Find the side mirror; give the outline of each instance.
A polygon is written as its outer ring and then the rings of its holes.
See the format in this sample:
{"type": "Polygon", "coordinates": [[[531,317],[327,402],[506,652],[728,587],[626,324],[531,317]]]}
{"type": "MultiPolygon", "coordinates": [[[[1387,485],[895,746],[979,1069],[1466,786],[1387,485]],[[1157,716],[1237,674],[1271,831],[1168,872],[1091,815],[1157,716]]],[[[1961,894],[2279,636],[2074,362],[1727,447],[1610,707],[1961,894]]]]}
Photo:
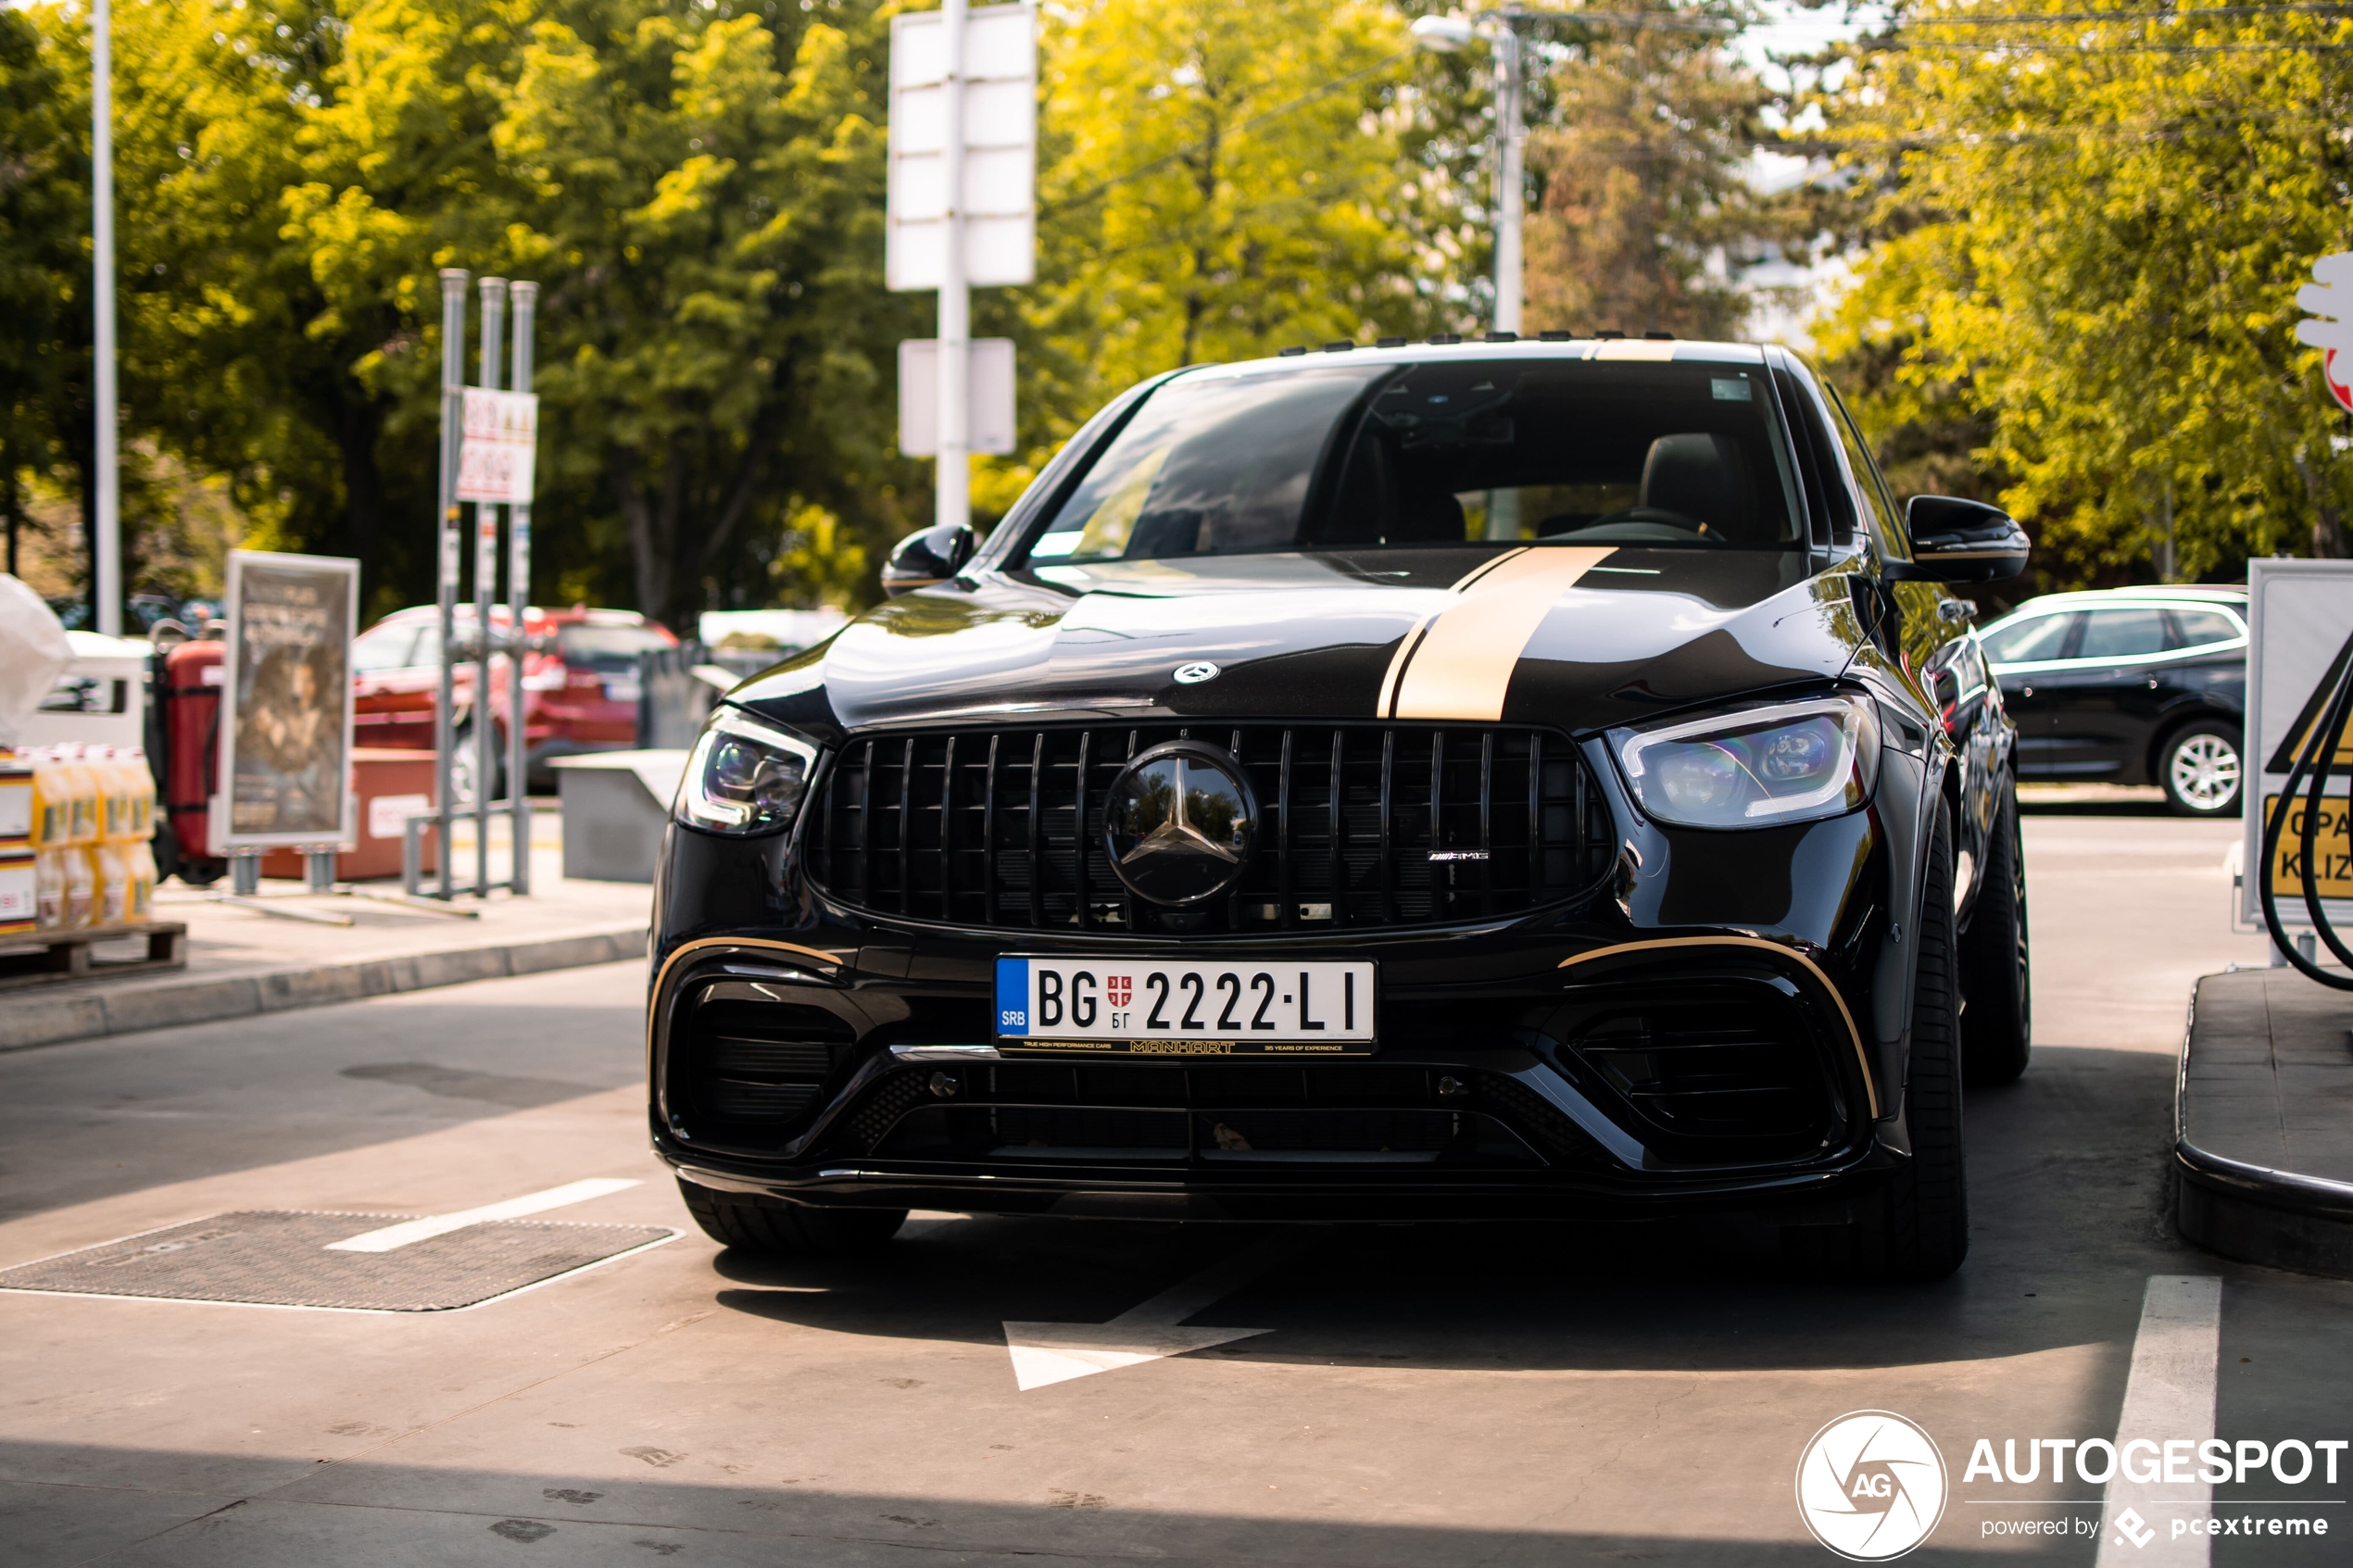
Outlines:
{"type": "Polygon", "coordinates": [[[954,576],[974,556],[977,542],[972,528],[958,524],[942,524],[912,533],[896,545],[879,576],[885,594],[893,597],[916,588],[933,585],[954,576]]]}
{"type": "Polygon", "coordinates": [[[2024,571],[2032,544],[2020,523],[1999,508],[1984,503],[1950,496],[1914,495],[1906,503],[1906,521],[1913,538],[1915,559],[1909,563],[1891,562],[1891,576],[1957,583],[1987,583],[2013,578],[2024,571]]]}

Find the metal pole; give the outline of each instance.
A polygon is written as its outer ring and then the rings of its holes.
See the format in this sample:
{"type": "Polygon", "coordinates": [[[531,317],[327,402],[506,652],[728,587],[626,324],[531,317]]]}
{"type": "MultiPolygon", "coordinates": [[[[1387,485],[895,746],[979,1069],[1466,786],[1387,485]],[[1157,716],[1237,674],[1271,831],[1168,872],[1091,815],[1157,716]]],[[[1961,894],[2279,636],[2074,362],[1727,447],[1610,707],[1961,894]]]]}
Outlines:
{"type": "Polygon", "coordinates": [[[1522,43],[1514,22],[1508,21],[1493,41],[1498,86],[1497,110],[1499,148],[1493,331],[1516,333],[1521,330],[1523,284],[1522,274],[1523,168],[1522,43]]]}
{"type": "MultiPolygon", "coordinates": [[[[1507,18],[1493,42],[1498,148],[1493,331],[1516,335],[1520,330],[1522,315],[1522,231],[1523,208],[1522,43],[1515,20],[1507,18]]],[[[1499,488],[1490,491],[1486,533],[1490,540],[1517,540],[1522,533],[1518,490],[1499,488]]]]}
{"type": "MultiPolygon", "coordinates": [[[[492,654],[497,642],[493,618],[496,598],[499,512],[495,503],[476,502],[474,567],[477,635],[473,713],[476,774],[474,809],[476,843],[474,893],[485,897],[489,890],[489,836],[498,751],[495,713],[492,654]]],[[[501,357],[507,280],[486,276],[478,281],[482,316],[478,383],[487,391],[501,388],[501,357]]]]}
{"type": "Polygon", "coordinates": [[[946,66],[943,111],[945,119],[944,178],[947,206],[944,260],[937,311],[937,456],[935,524],[969,524],[969,372],[970,295],[964,256],[964,74],[967,0],[944,0],[942,16],[946,66]]]}
{"type": "Polygon", "coordinates": [[[443,291],[442,355],[443,395],[442,431],[437,495],[439,516],[437,596],[441,649],[437,700],[434,712],[436,897],[447,900],[453,896],[451,777],[456,608],[460,566],[459,510],[455,499],[459,448],[462,436],[462,371],[468,274],[463,269],[443,269],[439,273],[443,291]]]}
{"type": "Polygon", "coordinates": [[[120,518],[116,295],[111,115],[110,0],[95,0],[92,10],[94,266],[94,530],[90,543],[96,631],[111,636],[121,633],[122,599],[120,518]]]}
{"type": "MultiPolygon", "coordinates": [[[[526,784],[527,749],[523,678],[528,642],[525,621],[529,593],[531,505],[526,501],[510,506],[508,583],[510,599],[509,695],[509,795],[512,807],[510,886],[515,895],[528,895],[530,884],[531,818],[526,784]]],[[[510,284],[513,313],[510,386],[516,392],[531,392],[535,372],[534,362],[536,282],[517,280],[510,284]]]]}

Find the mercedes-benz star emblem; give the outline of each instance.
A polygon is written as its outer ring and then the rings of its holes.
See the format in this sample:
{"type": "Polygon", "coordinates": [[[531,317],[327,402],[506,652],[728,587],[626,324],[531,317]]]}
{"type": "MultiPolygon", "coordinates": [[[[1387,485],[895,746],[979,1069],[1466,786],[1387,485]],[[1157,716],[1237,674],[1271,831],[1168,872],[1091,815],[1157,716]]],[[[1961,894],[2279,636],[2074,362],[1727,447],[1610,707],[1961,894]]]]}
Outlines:
{"type": "Polygon", "coordinates": [[[1227,753],[1205,744],[1179,740],[1155,746],[1137,757],[1114,783],[1106,803],[1105,847],[1115,875],[1136,895],[1153,903],[1173,906],[1198,903],[1225,892],[1240,877],[1249,861],[1254,838],[1255,802],[1245,777],[1227,753]]]}
{"type": "Polygon", "coordinates": [[[1177,684],[1191,684],[1205,683],[1215,678],[1220,672],[1220,667],[1214,662],[1199,661],[1178,666],[1174,672],[1174,679],[1177,684]]]}

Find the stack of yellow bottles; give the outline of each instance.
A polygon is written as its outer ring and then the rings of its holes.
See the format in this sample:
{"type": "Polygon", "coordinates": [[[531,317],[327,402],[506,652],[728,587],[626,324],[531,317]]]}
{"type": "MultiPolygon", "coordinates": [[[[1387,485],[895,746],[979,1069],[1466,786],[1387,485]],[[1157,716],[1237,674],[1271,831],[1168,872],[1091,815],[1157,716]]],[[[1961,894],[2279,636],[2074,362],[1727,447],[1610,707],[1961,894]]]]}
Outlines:
{"type": "Polygon", "coordinates": [[[38,874],[31,837],[33,828],[32,773],[30,762],[0,749],[0,936],[20,935],[37,930],[38,874]]]}
{"type": "Polygon", "coordinates": [[[136,748],[60,746],[18,753],[9,762],[30,774],[30,839],[33,856],[34,925],[39,930],[78,930],[139,924],[151,918],[157,872],[151,846],[154,825],[155,787],[144,753],[136,748]]]}

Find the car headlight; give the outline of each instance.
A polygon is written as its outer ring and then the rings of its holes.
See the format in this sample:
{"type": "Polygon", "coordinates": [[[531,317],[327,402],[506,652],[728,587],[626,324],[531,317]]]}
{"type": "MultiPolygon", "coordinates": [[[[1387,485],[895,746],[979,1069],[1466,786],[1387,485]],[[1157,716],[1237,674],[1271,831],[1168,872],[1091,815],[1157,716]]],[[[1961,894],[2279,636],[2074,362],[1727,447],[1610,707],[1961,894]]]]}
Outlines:
{"type": "Polygon", "coordinates": [[[1839,815],[1865,804],[1874,784],[1880,747],[1879,719],[1870,698],[1858,695],[1843,696],[1751,709],[1644,731],[1618,730],[1610,733],[1637,802],[1655,820],[1690,826],[1726,828],[1768,826],[1839,815]]]}
{"type": "Polygon", "coordinates": [[[808,740],[732,708],[722,707],[714,713],[695,746],[680,785],[676,812],[681,822],[711,832],[741,835],[775,832],[789,827],[799,815],[820,749],[808,740]]]}

